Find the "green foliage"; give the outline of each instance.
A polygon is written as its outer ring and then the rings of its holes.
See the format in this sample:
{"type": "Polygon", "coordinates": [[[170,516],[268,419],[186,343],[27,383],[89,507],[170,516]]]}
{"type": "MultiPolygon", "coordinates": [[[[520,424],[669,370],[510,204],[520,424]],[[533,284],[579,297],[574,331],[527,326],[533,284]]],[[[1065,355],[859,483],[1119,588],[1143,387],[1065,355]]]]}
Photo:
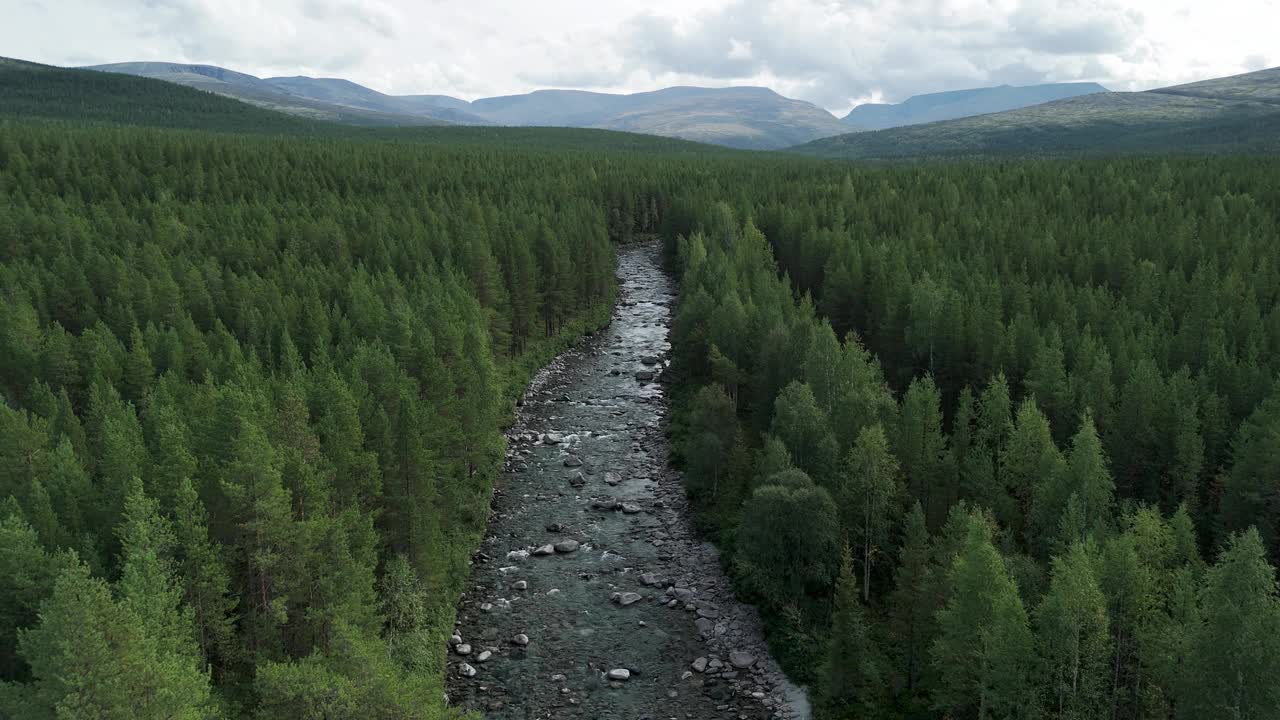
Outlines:
{"type": "Polygon", "coordinates": [[[965,539],[949,570],[950,596],[944,608],[938,612],[939,634],[931,650],[934,664],[939,677],[934,704],[949,715],[958,718],[1031,718],[1036,714],[1035,689],[1030,672],[1035,654],[1028,618],[1017,589],[1000,556],[992,544],[984,521],[975,516],[970,519],[965,539]]]}
{"type": "Polygon", "coordinates": [[[735,556],[737,567],[746,585],[771,608],[805,604],[812,595],[820,596],[830,591],[834,583],[840,558],[838,510],[827,491],[810,483],[806,486],[790,484],[784,485],[769,484],[756,489],[744,507],[735,556]]]}
{"type": "MultiPolygon", "coordinates": [[[[39,717],[88,686],[105,688],[83,711],[101,717],[254,714],[270,705],[288,716],[331,684],[352,683],[348,706],[395,717],[440,715],[444,639],[502,452],[501,424],[532,369],[578,334],[605,321],[613,294],[612,240],[654,230],[650,214],[627,226],[610,212],[617,188],[579,160],[531,150],[446,148],[317,134],[313,140],[4,123],[0,146],[0,266],[0,295],[16,310],[0,319],[0,492],[6,520],[0,589],[0,678],[12,716],[39,717]],[[128,688],[155,687],[155,708],[127,703],[128,688]],[[294,671],[323,679],[296,692],[280,689],[294,671]],[[95,625],[81,655],[68,643],[84,623],[95,625]],[[66,567],[78,568],[61,595],[53,586],[66,567]]],[[[252,112],[217,121],[221,100],[189,92],[181,97],[126,98],[143,114],[158,102],[209,128],[294,132],[252,112]]],[[[618,192],[617,206],[660,202],[657,182],[652,193],[618,192]]],[[[100,120],[133,118],[128,103],[97,106],[100,120]]],[[[89,74],[65,79],[69,89],[101,81],[106,94],[117,80],[89,74]]],[[[14,91],[5,65],[0,93],[14,91]]]]}
{"type": "MultiPolygon", "coordinates": [[[[20,632],[20,651],[31,667],[32,682],[4,688],[0,701],[11,716],[27,718],[180,719],[193,720],[217,717],[219,713],[211,701],[209,678],[199,667],[191,648],[191,636],[175,636],[170,621],[177,610],[161,597],[141,598],[131,588],[118,600],[105,581],[91,577],[84,565],[65,570],[56,582],[51,595],[41,604],[39,624],[20,632]],[[159,618],[140,614],[150,609],[161,610],[159,618]]],[[[136,563],[144,565],[151,561],[138,556],[152,552],[142,547],[149,529],[128,530],[136,563]]],[[[147,582],[137,577],[151,572],[139,569],[134,584],[147,582]]]]}
{"type": "Polygon", "coordinates": [[[1199,621],[1192,626],[1189,633],[1185,672],[1178,696],[1178,717],[1193,718],[1210,716],[1256,719],[1273,717],[1280,706],[1280,690],[1274,680],[1280,669],[1280,599],[1277,595],[1275,572],[1265,559],[1265,550],[1258,531],[1252,529],[1231,538],[1216,564],[1208,572],[1199,603],[1199,621]]]}
{"type": "Polygon", "coordinates": [[[1054,560],[1049,590],[1036,611],[1037,640],[1044,662],[1043,689],[1047,697],[1046,707],[1051,715],[1060,718],[1095,718],[1103,714],[1106,707],[1108,681],[1109,637],[1106,601],[1096,576],[1092,547],[1076,541],[1054,560]]]}
{"type": "Polygon", "coordinates": [[[839,577],[836,584],[831,624],[831,638],[822,677],[822,701],[826,708],[825,716],[857,718],[876,712],[883,694],[882,671],[883,662],[878,646],[872,641],[864,616],[864,610],[850,554],[847,547],[843,555],[839,577]]]}

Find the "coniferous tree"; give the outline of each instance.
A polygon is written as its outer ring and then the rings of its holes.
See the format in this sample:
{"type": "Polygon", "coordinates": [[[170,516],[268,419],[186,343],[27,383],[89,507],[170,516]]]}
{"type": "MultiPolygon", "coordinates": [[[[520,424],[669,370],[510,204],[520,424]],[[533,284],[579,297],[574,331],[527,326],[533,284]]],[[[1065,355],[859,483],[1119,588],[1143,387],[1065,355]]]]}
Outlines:
{"type": "Polygon", "coordinates": [[[1255,529],[1231,537],[1216,564],[1208,570],[1200,600],[1199,621],[1191,628],[1183,683],[1178,692],[1178,716],[1188,718],[1215,716],[1258,719],[1273,717],[1280,704],[1280,689],[1274,681],[1280,669],[1280,598],[1277,593],[1274,569],[1267,562],[1261,537],[1255,529]]]}
{"type": "Polygon", "coordinates": [[[846,546],[842,559],[840,573],[835,587],[834,606],[831,624],[831,638],[824,667],[822,696],[828,718],[862,717],[877,711],[883,686],[881,680],[883,663],[880,651],[869,633],[850,553],[846,546]]]}
{"type": "Polygon", "coordinates": [[[1106,602],[1094,570],[1095,560],[1090,547],[1076,540],[1053,560],[1053,569],[1049,589],[1036,611],[1037,638],[1045,670],[1043,683],[1049,714],[1061,718],[1095,718],[1104,715],[1108,692],[1109,631],[1106,602]]]}
{"type": "Polygon", "coordinates": [[[937,615],[939,632],[931,651],[938,680],[934,693],[934,706],[956,718],[1022,718],[1036,715],[1035,690],[1030,673],[1035,653],[1026,611],[1003,560],[991,542],[989,531],[981,519],[972,515],[963,543],[949,570],[950,598],[937,615]]]}
{"type": "Polygon", "coordinates": [[[856,539],[862,570],[863,602],[870,602],[872,566],[874,561],[888,542],[889,530],[894,520],[894,510],[900,490],[897,483],[898,463],[890,451],[887,439],[881,426],[877,424],[861,431],[855,444],[845,459],[845,477],[838,496],[842,522],[847,532],[856,539]]]}

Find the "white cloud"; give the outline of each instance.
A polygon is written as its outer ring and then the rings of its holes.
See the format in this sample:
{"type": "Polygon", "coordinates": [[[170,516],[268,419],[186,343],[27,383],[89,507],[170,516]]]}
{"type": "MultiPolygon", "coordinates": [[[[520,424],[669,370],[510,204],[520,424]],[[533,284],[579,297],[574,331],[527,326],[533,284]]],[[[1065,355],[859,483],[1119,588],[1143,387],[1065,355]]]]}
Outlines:
{"type": "Polygon", "coordinates": [[[648,0],[643,6],[583,0],[221,0],[0,0],[6,6],[0,26],[0,46],[5,54],[59,65],[137,60],[215,63],[258,75],[297,74],[340,76],[393,93],[443,93],[469,98],[555,86],[614,91],[649,90],[672,84],[757,84],[840,111],[871,98],[894,102],[916,93],[1002,83],[1093,80],[1117,89],[1141,89],[1280,65],[1273,29],[1280,26],[1279,0],[899,0],[648,0]]]}

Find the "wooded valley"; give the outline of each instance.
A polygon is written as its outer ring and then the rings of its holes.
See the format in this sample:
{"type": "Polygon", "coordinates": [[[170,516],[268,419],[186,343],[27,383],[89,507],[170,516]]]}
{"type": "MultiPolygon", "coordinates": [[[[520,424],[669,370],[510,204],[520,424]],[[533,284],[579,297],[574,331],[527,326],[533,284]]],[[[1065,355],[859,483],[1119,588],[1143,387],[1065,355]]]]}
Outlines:
{"type": "Polygon", "coordinates": [[[0,129],[0,665],[0,715],[18,718],[441,718],[446,640],[503,453],[501,429],[531,373],[577,337],[609,320],[616,244],[661,237],[681,286],[670,372],[676,415],[671,427],[702,528],[719,545],[740,593],[760,606],[775,653],[794,678],[811,685],[820,717],[1087,718],[1280,717],[1280,606],[1273,567],[1280,551],[1280,183],[1280,162],[1256,158],[1040,160],[867,167],[801,158],[634,145],[629,135],[583,133],[590,147],[565,153],[566,131],[519,130],[519,140],[488,143],[479,128],[465,142],[330,134],[220,133],[9,119],[0,129]]]}

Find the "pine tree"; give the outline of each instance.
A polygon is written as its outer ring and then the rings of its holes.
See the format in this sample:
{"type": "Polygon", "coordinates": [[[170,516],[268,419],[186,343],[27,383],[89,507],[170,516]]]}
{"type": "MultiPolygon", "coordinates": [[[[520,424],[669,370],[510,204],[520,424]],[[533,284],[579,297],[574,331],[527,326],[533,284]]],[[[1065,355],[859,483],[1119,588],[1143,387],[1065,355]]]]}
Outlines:
{"type": "Polygon", "coordinates": [[[934,707],[956,718],[1013,718],[1034,716],[1036,707],[1034,686],[1029,675],[1034,657],[1033,640],[1026,613],[1016,587],[982,522],[973,517],[963,545],[947,573],[952,592],[945,607],[937,613],[939,634],[932,647],[933,663],[939,679],[934,694],[934,707]]]}
{"type": "Polygon", "coordinates": [[[730,453],[736,440],[737,422],[732,401],[720,386],[713,385],[701,388],[693,399],[688,423],[689,429],[683,454],[688,466],[686,478],[691,494],[709,493],[713,498],[719,494],[722,475],[727,468],[730,453]]]}
{"type": "Polygon", "coordinates": [[[829,643],[823,673],[822,695],[827,717],[838,718],[864,717],[877,711],[883,686],[881,680],[883,663],[880,651],[869,633],[848,547],[843,552],[840,572],[836,585],[829,643]]]}
{"type": "Polygon", "coordinates": [[[1102,716],[1105,712],[1108,686],[1109,634],[1106,601],[1095,575],[1092,551],[1084,543],[1077,541],[1069,546],[1063,555],[1054,558],[1050,589],[1035,612],[1038,642],[1045,669],[1043,687],[1046,693],[1051,714],[1056,717],[1088,719],[1102,716]]]}
{"type": "Polygon", "coordinates": [[[1102,446],[1091,417],[1086,415],[1083,419],[1079,430],[1074,437],[1065,463],[1059,465],[1057,474],[1042,479],[1034,488],[1031,512],[1032,545],[1045,557],[1052,551],[1068,547],[1074,542],[1084,538],[1080,535],[1060,536],[1061,520],[1070,507],[1074,516],[1083,519],[1083,526],[1071,532],[1087,531],[1099,537],[1108,526],[1114,488],[1102,446]]]}
{"type": "Polygon", "coordinates": [[[946,438],[944,434],[940,394],[931,376],[925,376],[912,382],[903,400],[894,448],[911,497],[920,501],[931,526],[939,525],[955,497],[950,467],[947,462],[946,438]]]}
{"type": "Polygon", "coordinates": [[[1038,528],[1028,525],[1027,520],[1031,516],[1032,500],[1037,487],[1063,473],[1063,460],[1051,437],[1048,421],[1031,399],[1026,399],[1018,410],[1016,422],[1001,455],[1001,480],[1005,494],[994,509],[1001,524],[1016,538],[1034,539],[1028,536],[1038,528]]]}
{"type": "Polygon", "coordinates": [[[1251,529],[1231,537],[1216,564],[1208,570],[1200,600],[1200,621],[1191,631],[1183,685],[1178,690],[1178,716],[1182,718],[1224,717],[1261,720],[1274,717],[1280,705],[1280,688],[1274,680],[1280,672],[1280,599],[1277,595],[1275,571],[1266,561],[1265,550],[1259,532],[1251,529]]]}
{"type": "MultiPolygon", "coordinates": [[[[116,601],[105,581],[91,577],[83,565],[64,571],[55,584],[52,595],[41,604],[39,624],[20,633],[20,652],[30,664],[33,681],[4,694],[11,717],[36,718],[99,718],[103,720],[202,720],[218,716],[211,699],[208,676],[199,671],[190,656],[178,650],[171,637],[164,635],[164,621],[139,615],[127,589],[123,601],[116,601]]],[[[137,599],[158,608],[150,599],[137,599]]]]}
{"type": "Polygon", "coordinates": [[[895,652],[899,671],[909,694],[918,689],[933,637],[934,614],[938,608],[933,593],[930,538],[922,509],[917,501],[906,518],[903,544],[900,550],[894,588],[889,598],[889,631],[894,641],[891,645],[895,652]]]}
{"type": "Polygon", "coordinates": [[[855,444],[846,457],[844,477],[838,498],[843,525],[847,533],[856,539],[862,567],[863,602],[870,602],[872,564],[888,541],[889,530],[893,523],[896,500],[900,492],[897,480],[898,462],[891,453],[882,426],[876,424],[861,431],[855,444]]]}
{"type": "Polygon", "coordinates": [[[819,483],[828,487],[834,478],[838,457],[838,451],[827,415],[818,405],[812,392],[806,384],[796,382],[788,385],[777,398],[770,433],[784,443],[797,467],[801,468],[819,483]]]}
{"type": "Polygon", "coordinates": [[[208,538],[207,515],[190,479],[183,479],[176,491],[173,525],[177,563],[176,569],[182,591],[183,601],[193,614],[194,635],[198,644],[203,665],[213,667],[215,678],[221,677],[234,657],[235,646],[233,641],[236,599],[230,595],[230,579],[221,555],[223,551],[208,538]]]}

